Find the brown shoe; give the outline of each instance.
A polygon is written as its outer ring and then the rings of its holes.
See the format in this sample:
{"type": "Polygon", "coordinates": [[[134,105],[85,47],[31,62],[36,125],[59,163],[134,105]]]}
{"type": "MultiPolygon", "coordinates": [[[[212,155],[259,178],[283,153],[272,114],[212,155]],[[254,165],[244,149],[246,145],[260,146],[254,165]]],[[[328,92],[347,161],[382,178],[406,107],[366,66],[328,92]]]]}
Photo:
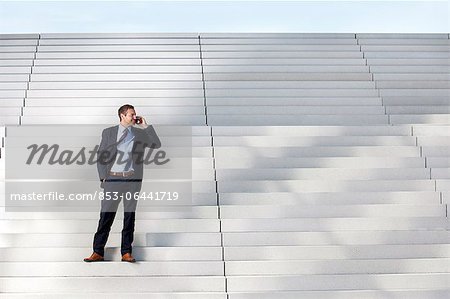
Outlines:
{"type": "Polygon", "coordinates": [[[104,261],[104,257],[100,255],[95,252],[93,252],[90,257],[84,258],[84,262],[95,262],[104,261]]]}
{"type": "Polygon", "coordinates": [[[136,261],[130,253],[124,253],[126,254],[122,255],[122,261],[127,262],[133,263],[136,262],[136,261]]]}

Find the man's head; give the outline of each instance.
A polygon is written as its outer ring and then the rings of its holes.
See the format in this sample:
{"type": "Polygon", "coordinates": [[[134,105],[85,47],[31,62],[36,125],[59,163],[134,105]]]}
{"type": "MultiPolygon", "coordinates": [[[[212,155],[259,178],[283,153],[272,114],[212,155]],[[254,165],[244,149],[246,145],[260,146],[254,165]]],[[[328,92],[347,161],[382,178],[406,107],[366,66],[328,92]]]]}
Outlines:
{"type": "Polygon", "coordinates": [[[133,106],[129,104],[125,104],[118,109],[118,114],[120,121],[121,124],[127,127],[135,124],[135,118],[136,114],[133,106]]]}

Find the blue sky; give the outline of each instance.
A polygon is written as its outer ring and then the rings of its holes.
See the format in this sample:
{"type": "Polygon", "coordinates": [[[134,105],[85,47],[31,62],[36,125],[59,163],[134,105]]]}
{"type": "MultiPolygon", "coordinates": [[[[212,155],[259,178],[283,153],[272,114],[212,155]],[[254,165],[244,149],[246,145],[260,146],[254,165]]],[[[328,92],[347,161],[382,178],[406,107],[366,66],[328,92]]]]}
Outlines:
{"type": "Polygon", "coordinates": [[[101,32],[353,32],[450,32],[450,22],[449,1],[241,1],[66,1],[0,1],[0,32],[5,33],[101,32]]]}

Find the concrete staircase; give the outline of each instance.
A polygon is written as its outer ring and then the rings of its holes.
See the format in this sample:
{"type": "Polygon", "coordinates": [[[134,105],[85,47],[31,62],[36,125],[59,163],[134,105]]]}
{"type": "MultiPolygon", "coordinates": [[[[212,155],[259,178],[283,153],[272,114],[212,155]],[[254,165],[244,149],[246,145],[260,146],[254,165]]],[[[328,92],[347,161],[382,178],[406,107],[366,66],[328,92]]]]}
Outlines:
{"type": "MultiPolygon", "coordinates": [[[[233,299],[302,298],[448,298],[450,294],[450,241],[448,214],[450,195],[450,40],[448,34],[72,34],[0,35],[0,100],[2,125],[91,124],[111,124],[117,121],[116,110],[121,104],[131,102],[152,124],[192,126],[193,206],[174,212],[138,211],[134,247],[137,264],[121,264],[119,255],[121,216],[118,212],[106,252],[107,263],[85,264],[81,259],[89,254],[98,218],[98,212],[25,213],[0,211],[0,298],[120,298],[131,296],[138,298],[221,298],[233,299]]],[[[172,142],[177,138],[159,131],[162,142],[172,142]]],[[[99,132],[89,132],[90,138],[99,138],[99,132]]],[[[5,157],[2,149],[1,165],[3,170],[5,157]]]]}

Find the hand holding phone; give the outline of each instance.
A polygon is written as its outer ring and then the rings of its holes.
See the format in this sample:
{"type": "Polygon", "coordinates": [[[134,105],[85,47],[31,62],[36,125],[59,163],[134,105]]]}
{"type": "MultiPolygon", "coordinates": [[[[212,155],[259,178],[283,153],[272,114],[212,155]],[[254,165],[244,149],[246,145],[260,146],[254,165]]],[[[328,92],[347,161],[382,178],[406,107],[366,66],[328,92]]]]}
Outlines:
{"type": "Polygon", "coordinates": [[[144,129],[148,127],[147,123],[144,117],[140,116],[135,116],[134,121],[135,119],[135,124],[141,125],[140,126],[144,129]]]}

